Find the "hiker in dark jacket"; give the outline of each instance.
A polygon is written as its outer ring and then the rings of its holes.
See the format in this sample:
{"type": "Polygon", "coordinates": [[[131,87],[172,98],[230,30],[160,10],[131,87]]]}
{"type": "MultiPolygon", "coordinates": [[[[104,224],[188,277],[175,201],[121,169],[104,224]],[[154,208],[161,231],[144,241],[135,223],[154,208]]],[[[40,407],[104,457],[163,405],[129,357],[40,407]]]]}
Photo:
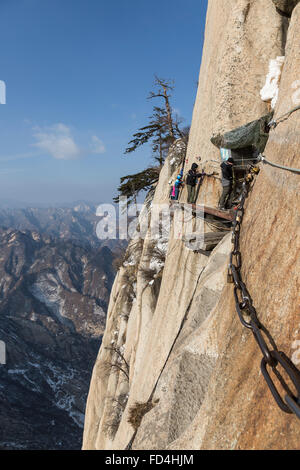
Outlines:
{"type": "Polygon", "coordinates": [[[187,175],[186,182],[187,186],[188,196],[187,202],[190,203],[194,204],[196,201],[196,189],[197,179],[201,177],[203,173],[197,173],[198,166],[195,162],[189,171],[187,175]]]}
{"type": "Polygon", "coordinates": [[[232,193],[233,179],[233,168],[234,162],[233,158],[229,158],[229,159],[221,164],[222,176],[222,180],[223,192],[221,198],[220,197],[219,208],[221,210],[226,210],[228,202],[230,202],[232,193]]]}

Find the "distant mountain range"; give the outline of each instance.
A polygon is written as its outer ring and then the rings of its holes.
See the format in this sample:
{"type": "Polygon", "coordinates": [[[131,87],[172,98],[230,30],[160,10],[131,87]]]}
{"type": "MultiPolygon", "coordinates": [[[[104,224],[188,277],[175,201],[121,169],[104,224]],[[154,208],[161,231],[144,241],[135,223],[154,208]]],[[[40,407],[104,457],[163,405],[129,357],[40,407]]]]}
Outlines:
{"type": "Polygon", "coordinates": [[[0,334],[0,340],[6,343],[7,365],[0,365],[0,449],[77,449],[81,447],[83,421],[87,394],[92,369],[100,344],[105,325],[107,305],[115,273],[113,263],[125,244],[118,241],[100,242],[95,235],[95,225],[99,219],[94,214],[94,208],[79,204],[69,208],[0,209],[0,334]]]}
{"type": "Polygon", "coordinates": [[[97,207],[101,202],[98,203],[84,200],[79,200],[71,202],[56,202],[52,203],[30,202],[22,201],[13,199],[5,198],[0,198],[0,209],[16,209],[39,208],[71,208],[75,207],[79,205],[84,205],[92,209],[97,207]]]}
{"type": "Polygon", "coordinates": [[[114,250],[126,246],[126,242],[118,240],[98,240],[96,233],[96,227],[100,219],[96,214],[97,205],[83,201],[79,201],[72,204],[59,207],[25,207],[14,208],[4,207],[0,203],[0,227],[13,228],[19,230],[30,230],[60,238],[66,240],[74,240],[78,243],[87,245],[88,244],[95,247],[104,246],[108,246],[114,250]]]}

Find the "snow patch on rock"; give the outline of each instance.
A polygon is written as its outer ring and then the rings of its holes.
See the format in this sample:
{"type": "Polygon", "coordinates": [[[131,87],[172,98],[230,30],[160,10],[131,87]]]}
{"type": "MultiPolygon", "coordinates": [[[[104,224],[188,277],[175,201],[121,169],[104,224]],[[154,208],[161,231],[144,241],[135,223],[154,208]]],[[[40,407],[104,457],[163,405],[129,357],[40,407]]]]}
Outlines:
{"type": "Polygon", "coordinates": [[[270,60],[269,65],[269,71],[267,75],[265,84],[263,88],[261,89],[260,94],[262,100],[266,102],[271,102],[272,109],[274,109],[278,99],[279,87],[281,76],[283,66],[285,60],[285,56],[279,56],[275,59],[270,60]]]}

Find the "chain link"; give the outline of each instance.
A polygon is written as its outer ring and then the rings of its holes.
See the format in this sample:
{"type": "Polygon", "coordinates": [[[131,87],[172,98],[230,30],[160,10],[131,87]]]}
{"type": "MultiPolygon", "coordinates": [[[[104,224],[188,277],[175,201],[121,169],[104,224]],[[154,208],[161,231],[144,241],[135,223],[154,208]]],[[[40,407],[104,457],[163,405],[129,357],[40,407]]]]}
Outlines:
{"type": "Polygon", "coordinates": [[[275,342],[266,328],[259,320],[251,297],[242,279],[241,271],[242,265],[242,255],[240,249],[240,237],[242,224],[245,212],[244,206],[256,174],[260,171],[258,167],[251,166],[244,180],[239,203],[235,210],[235,216],[232,229],[232,239],[233,249],[230,255],[228,274],[228,282],[234,284],[234,294],[236,310],[242,325],[253,333],[254,338],[262,353],[261,370],[264,378],[279,408],[286,413],[290,414],[294,413],[300,420],[300,372],[288,357],[284,353],[279,351],[275,342]],[[270,375],[269,368],[271,368],[273,373],[277,378],[286,393],[283,399],[270,375]],[[292,391],[277,368],[279,365],[286,372],[294,386],[296,394],[292,391]],[[272,348],[268,346],[265,336],[272,348]]]}

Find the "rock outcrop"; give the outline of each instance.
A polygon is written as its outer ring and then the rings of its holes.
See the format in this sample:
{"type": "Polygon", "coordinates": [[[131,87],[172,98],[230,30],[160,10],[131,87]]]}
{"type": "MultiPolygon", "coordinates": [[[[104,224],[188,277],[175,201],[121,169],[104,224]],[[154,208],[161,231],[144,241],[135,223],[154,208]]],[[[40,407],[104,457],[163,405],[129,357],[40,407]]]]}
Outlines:
{"type": "Polygon", "coordinates": [[[273,4],[274,3],[276,7],[278,12],[285,14],[288,16],[289,16],[292,14],[293,10],[295,7],[299,2],[299,0],[273,0],[273,4]]]}
{"type": "MultiPolygon", "coordinates": [[[[104,339],[93,372],[86,412],[83,449],[295,449],[299,447],[300,433],[299,422],[295,416],[284,413],[278,408],[260,372],[261,353],[250,332],[242,327],[236,312],[232,284],[227,284],[227,271],[231,246],[231,235],[226,236],[209,256],[188,248],[181,239],[189,230],[211,230],[206,220],[201,227],[181,225],[175,215],[170,227],[160,240],[152,241],[149,230],[144,241],[130,243],[127,261],[118,273],[111,296],[104,339]],[[159,263],[155,258],[158,246],[164,254],[159,263]]],[[[290,22],[277,12],[272,0],[236,0],[230,3],[222,0],[210,0],[208,8],[205,46],[187,156],[188,166],[201,155],[209,167],[219,167],[220,156],[209,140],[213,134],[226,131],[266,114],[268,107],[260,98],[260,90],[264,84],[270,59],[285,56],[275,116],[275,120],[299,103],[299,73],[300,5],[295,6],[290,22]]],[[[279,350],[283,351],[299,365],[295,348],[300,345],[299,314],[299,257],[300,239],[298,210],[300,182],[297,174],[261,165],[261,171],[247,201],[241,236],[242,272],[260,319],[275,340],[279,350]]],[[[299,169],[299,137],[300,112],[296,111],[271,132],[265,153],[269,160],[299,169]]],[[[168,202],[168,181],[172,175],[173,147],[162,171],[152,204],[168,202]]],[[[201,190],[198,201],[216,204],[220,191],[219,179],[207,179],[201,190]]],[[[143,218],[149,213],[145,204],[143,218]]],[[[186,200],[184,191],[180,200],[186,200]]]]}

